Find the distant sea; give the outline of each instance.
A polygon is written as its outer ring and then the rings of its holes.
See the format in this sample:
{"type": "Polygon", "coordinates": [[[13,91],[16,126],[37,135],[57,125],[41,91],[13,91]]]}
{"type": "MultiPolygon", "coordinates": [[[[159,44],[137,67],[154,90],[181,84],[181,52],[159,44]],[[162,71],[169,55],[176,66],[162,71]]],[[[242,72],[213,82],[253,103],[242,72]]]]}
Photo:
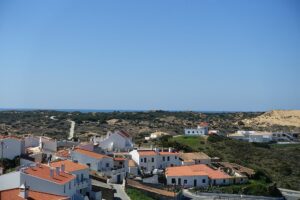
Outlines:
{"type": "MultiPolygon", "coordinates": [[[[180,110],[125,110],[119,109],[121,110],[115,109],[116,110],[110,109],[43,109],[25,108],[0,108],[0,111],[51,111],[70,112],[79,112],[83,113],[98,112],[108,113],[115,112],[142,112],[157,111],[176,112],[190,112],[209,113],[226,113],[245,112],[251,112],[249,111],[206,111],[180,110]]],[[[262,111],[252,111],[255,112],[264,112],[262,111]]]]}

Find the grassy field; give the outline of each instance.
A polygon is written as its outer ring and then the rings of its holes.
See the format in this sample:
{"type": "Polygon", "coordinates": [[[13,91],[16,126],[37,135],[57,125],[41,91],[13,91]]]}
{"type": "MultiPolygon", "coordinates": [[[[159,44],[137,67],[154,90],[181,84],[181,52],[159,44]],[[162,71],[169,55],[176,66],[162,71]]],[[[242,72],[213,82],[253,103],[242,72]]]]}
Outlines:
{"type": "Polygon", "coordinates": [[[180,136],[161,140],[162,146],[172,146],[178,149],[184,149],[187,151],[202,151],[213,157],[218,157],[225,161],[232,162],[243,165],[250,168],[264,172],[278,187],[297,190],[300,190],[300,144],[285,145],[271,144],[264,144],[250,143],[226,138],[218,136],[214,136],[206,138],[201,137],[180,136]]]}
{"type": "Polygon", "coordinates": [[[154,200],[154,199],[146,195],[146,194],[139,190],[131,188],[127,188],[126,191],[127,195],[132,199],[130,200],[154,200]]]}

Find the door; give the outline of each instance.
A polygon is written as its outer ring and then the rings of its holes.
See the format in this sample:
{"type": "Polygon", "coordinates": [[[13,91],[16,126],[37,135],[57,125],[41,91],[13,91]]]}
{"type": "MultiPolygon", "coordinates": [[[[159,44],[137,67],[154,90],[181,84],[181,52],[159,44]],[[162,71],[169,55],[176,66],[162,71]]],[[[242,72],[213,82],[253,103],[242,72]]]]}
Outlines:
{"type": "Polygon", "coordinates": [[[178,185],[181,185],[181,178],[178,178],[178,185]]]}
{"type": "Polygon", "coordinates": [[[119,175],[121,174],[117,175],[117,183],[120,184],[121,182],[121,175],[119,175]]]}
{"type": "Polygon", "coordinates": [[[198,186],[197,185],[197,181],[198,180],[194,179],[194,187],[198,186]]]}

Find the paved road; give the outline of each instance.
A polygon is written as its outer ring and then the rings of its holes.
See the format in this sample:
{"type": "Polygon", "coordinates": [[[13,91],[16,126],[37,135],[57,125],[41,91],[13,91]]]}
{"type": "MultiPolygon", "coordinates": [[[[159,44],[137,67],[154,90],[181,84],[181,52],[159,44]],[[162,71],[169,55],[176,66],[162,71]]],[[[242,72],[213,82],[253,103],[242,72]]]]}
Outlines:
{"type": "Polygon", "coordinates": [[[291,190],[280,188],[279,189],[284,197],[288,200],[296,200],[300,199],[300,191],[291,190]]]}
{"type": "Polygon", "coordinates": [[[76,121],[68,120],[71,124],[70,129],[69,135],[68,139],[71,140],[74,136],[75,122],[76,121]]]}
{"type": "Polygon", "coordinates": [[[122,186],[122,184],[109,184],[113,186],[113,187],[116,191],[116,193],[114,195],[115,199],[118,200],[130,200],[130,198],[126,193],[122,186]]]}

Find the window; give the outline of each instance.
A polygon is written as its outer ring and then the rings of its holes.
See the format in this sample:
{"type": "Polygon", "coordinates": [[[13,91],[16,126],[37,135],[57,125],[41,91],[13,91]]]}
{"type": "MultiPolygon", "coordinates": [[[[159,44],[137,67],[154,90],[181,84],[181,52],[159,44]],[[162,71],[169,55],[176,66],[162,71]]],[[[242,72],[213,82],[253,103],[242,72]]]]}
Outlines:
{"type": "Polygon", "coordinates": [[[197,181],[198,180],[194,179],[194,187],[198,186],[197,185],[197,181]]]}
{"type": "Polygon", "coordinates": [[[223,183],[226,183],[226,180],[224,178],[223,183]]]}
{"type": "Polygon", "coordinates": [[[154,162],[154,158],[152,158],[152,162],[154,162]]]}
{"type": "Polygon", "coordinates": [[[163,155],[163,161],[165,161],[165,157],[163,155]]]}
{"type": "Polygon", "coordinates": [[[170,157],[168,155],[167,160],[168,161],[170,161],[170,157]]]}
{"type": "Polygon", "coordinates": [[[145,164],[147,161],[147,159],[145,157],[144,160],[145,164]]]}
{"type": "Polygon", "coordinates": [[[141,162],[143,162],[143,159],[141,157],[141,162]]]}
{"type": "Polygon", "coordinates": [[[83,178],[83,174],[81,174],[81,182],[83,182],[84,176],[83,178]]]}
{"type": "Polygon", "coordinates": [[[172,184],[176,184],[176,182],[175,178],[172,178],[172,184]]]}
{"type": "Polygon", "coordinates": [[[66,185],[64,185],[64,194],[66,191],[66,185]]]}
{"type": "Polygon", "coordinates": [[[71,182],[69,182],[69,191],[71,188],[71,182]]]}
{"type": "Polygon", "coordinates": [[[194,131],[191,132],[194,133],[194,131]]]}
{"type": "Polygon", "coordinates": [[[190,131],[186,131],[189,133],[190,133],[190,131]]]}
{"type": "Polygon", "coordinates": [[[106,167],[109,167],[109,163],[106,163],[106,167]]]}
{"type": "Polygon", "coordinates": [[[119,165],[122,165],[122,162],[120,160],[119,165]]]}
{"type": "Polygon", "coordinates": [[[202,183],[206,183],[206,179],[202,179],[202,183]]]}
{"type": "Polygon", "coordinates": [[[175,159],[177,159],[177,156],[175,156],[175,159]]]}
{"type": "Polygon", "coordinates": [[[178,185],[181,185],[181,178],[178,178],[178,185]]]}
{"type": "Polygon", "coordinates": [[[185,184],[187,184],[187,180],[185,178],[184,183],[185,184]]]}

